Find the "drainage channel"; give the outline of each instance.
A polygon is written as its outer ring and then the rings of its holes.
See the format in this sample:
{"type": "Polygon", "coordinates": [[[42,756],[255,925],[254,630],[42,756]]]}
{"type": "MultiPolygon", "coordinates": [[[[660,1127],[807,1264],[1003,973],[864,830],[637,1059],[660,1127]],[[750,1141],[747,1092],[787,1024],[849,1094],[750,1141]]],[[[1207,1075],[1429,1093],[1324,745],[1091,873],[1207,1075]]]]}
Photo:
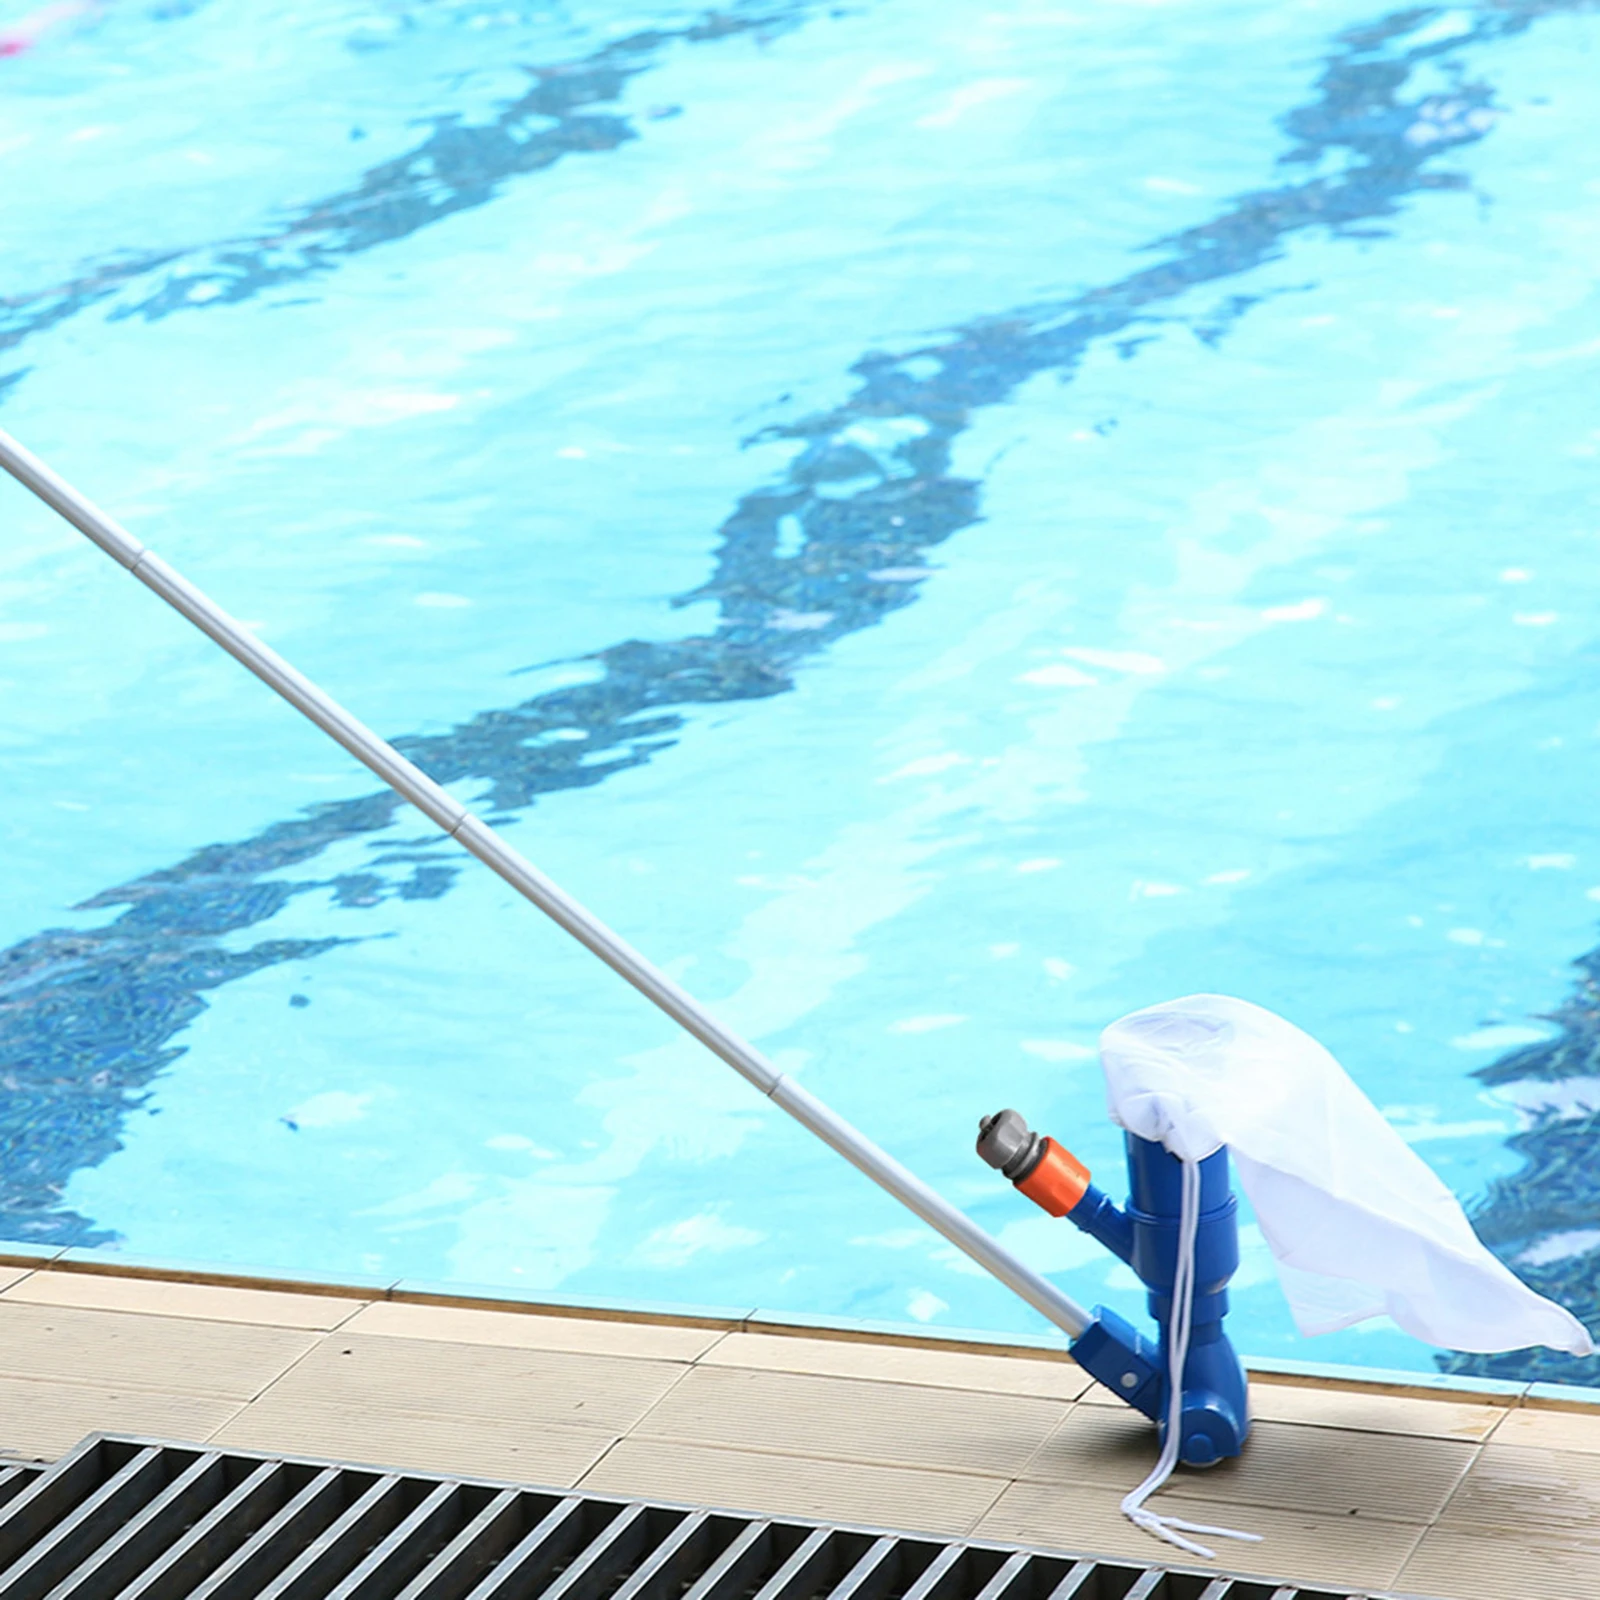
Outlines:
{"type": "Polygon", "coordinates": [[[95,1434],[49,1468],[0,1468],[0,1596],[5,1600],[483,1600],[1063,1600],[1377,1600],[1364,1592],[1271,1582],[981,1542],[944,1540],[880,1530],[234,1451],[134,1437],[95,1434]]]}

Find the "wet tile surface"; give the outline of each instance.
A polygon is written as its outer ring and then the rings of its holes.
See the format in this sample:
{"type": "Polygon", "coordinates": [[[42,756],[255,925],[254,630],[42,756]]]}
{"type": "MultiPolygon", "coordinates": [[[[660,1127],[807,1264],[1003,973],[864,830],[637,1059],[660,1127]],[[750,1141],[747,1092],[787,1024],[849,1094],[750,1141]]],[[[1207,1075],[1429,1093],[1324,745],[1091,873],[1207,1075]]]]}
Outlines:
{"type": "MultiPolygon", "coordinates": [[[[1261,1534],[1260,1544],[1195,1536],[1216,1550],[1218,1570],[1377,1589],[1390,1586],[1424,1530],[1422,1524],[1375,1520],[1355,1531],[1341,1517],[1246,1505],[1224,1498],[1175,1500],[1162,1495],[1152,1503],[1155,1510],[1166,1508],[1190,1521],[1261,1534]]],[[[1127,1522],[1118,1509],[1124,1490],[1014,1483],[976,1526],[975,1536],[1125,1557],[1204,1567],[1210,1563],[1158,1545],[1127,1522]]]]}
{"type": "Polygon", "coordinates": [[[1512,1414],[1509,1406],[1475,1403],[1447,1394],[1432,1398],[1304,1384],[1259,1382],[1251,1384],[1251,1414],[1258,1420],[1481,1442],[1512,1414]]]}
{"type": "Polygon", "coordinates": [[[1458,1600],[1589,1600],[1600,1594],[1600,1529],[1576,1529],[1556,1538],[1547,1532],[1450,1526],[1427,1529],[1394,1584],[1401,1592],[1452,1597],[1458,1600]]]}
{"type": "Polygon", "coordinates": [[[1495,1445],[1519,1446],[1545,1450],[1571,1450],[1600,1455],[1600,1417],[1589,1411],[1575,1412],[1529,1406],[1507,1414],[1493,1436],[1495,1445]]]}
{"type": "MultiPolygon", "coordinates": [[[[1180,1469],[1163,1492],[1166,1497],[1224,1502],[1243,1507],[1269,1506],[1348,1518],[1369,1517],[1426,1522],[1437,1516],[1469,1466],[1475,1447],[1455,1441],[1258,1421],[1243,1456],[1202,1471],[1180,1469]]],[[[1023,1470],[1025,1480],[1099,1487],[1110,1481],[1134,1485],[1150,1467],[1154,1434],[1145,1420],[1124,1408],[1077,1407],[1023,1470]]]]}
{"type": "MultiPolygon", "coordinates": [[[[1441,1524],[1474,1527],[1496,1526],[1531,1534],[1542,1531],[1561,1536],[1582,1533],[1600,1543],[1600,1454],[1493,1444],[1482,1450],[1471,1471],[1442,1512],[1441,1524]]],[[[1600,1595],[1599,1580],[1594,1593],[1600,1595]]]]}

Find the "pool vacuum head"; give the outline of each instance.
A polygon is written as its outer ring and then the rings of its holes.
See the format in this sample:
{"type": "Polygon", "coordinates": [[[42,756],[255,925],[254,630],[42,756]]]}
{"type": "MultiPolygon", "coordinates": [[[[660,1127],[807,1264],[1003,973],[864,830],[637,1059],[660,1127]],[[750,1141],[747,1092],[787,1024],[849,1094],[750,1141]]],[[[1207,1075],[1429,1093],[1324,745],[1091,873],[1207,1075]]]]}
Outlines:
{"type": "MultiPolygon", "coordinates": [[[[1126,1133],[1130,1198],[1124,1210],[1091,1182],[1089,1170],[1058,1142],[1032,1132],[1019,1112],[1007,1109],[981,1120],[977,1153],[1050,1215],[1067,1218],[1129,1265],[1148,1289],[1148,1307],[1160,1330],[1154,1344],[1117,1313],[1097,1305],[1089,1327],[1072,1341],[1071,1353],[1093,1378],[1166,1431],[1169,1402],[1168,1371],[1180,1231],[1182,1163],[1159,1143],[1126,1133]]],[[[1200,1161],[1200,1209],[1196,1236],[1192,1322],[1183,1370],[1179,1458],[1190,1466],[1203,1467],[1239,1454],[1249,1431],[1246,1375],[1222,1325],[1228,1308],[1226,1286],[1238,1266],[1237,1202],[1231,1188],[1226,1147],[1200,1161]]]]}

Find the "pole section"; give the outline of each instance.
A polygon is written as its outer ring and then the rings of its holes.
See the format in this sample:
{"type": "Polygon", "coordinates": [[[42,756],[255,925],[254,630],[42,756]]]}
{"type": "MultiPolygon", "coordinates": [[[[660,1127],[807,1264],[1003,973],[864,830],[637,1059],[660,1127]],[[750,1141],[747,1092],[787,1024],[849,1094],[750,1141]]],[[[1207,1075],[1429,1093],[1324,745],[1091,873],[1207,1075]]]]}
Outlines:
{"type": "Polygon", "coordinates": [[[1074,1339],[1091,1324],[1090,1314],[1017,1258],[881,1148],[767,1060],[756,1048],[720,1023],[691,996],[528,861],[513,846],[113,520],[0,429],[0,466],[269,686],[750,1083],[1074,1339]]]}

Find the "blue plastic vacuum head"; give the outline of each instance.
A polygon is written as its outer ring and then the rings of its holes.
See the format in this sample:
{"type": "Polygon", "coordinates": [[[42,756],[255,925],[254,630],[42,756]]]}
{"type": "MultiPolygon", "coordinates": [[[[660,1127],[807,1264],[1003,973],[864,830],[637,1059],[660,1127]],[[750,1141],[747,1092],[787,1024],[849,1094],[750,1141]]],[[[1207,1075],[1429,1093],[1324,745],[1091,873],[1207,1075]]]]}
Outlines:
{"type": "MultiPolygon", "coordinates": [[[[977,1152],[1052,1215],[1063,1216],[1103,1244],[1134,1270],[1147,1289],[1147,1304],[1160,1332],[1154,1343],[1114,1311],[1096,1306],[1092,1325],[1070,1346],[1075,1359],[1100,1383],[1166,1430],[1169,1398],[1168,1361],[1180,1228],[1182,1164],[1159,1144],[1126,1134],[1130,1198],[1124,1210],[1090,1181],[1087,1169],[1053,1140],[1033,1134],[1020,1114],[1008,1109],[982,1121],[977,1152]]],[[[1249,1429],[1246,1378],[1223,1326],[1228,1306],[1226,1286],[1238,1266],[1237,1201],[1232,1191],[1227,1150],[1222,1148],[1200,1162],[1200,1210],[1195,1249],[1195,1286],[1189,1346],[1182,1374],[1180,1459],[1190,1466],[1206,1466],[1240,1453],[1249,1429]]]]}

